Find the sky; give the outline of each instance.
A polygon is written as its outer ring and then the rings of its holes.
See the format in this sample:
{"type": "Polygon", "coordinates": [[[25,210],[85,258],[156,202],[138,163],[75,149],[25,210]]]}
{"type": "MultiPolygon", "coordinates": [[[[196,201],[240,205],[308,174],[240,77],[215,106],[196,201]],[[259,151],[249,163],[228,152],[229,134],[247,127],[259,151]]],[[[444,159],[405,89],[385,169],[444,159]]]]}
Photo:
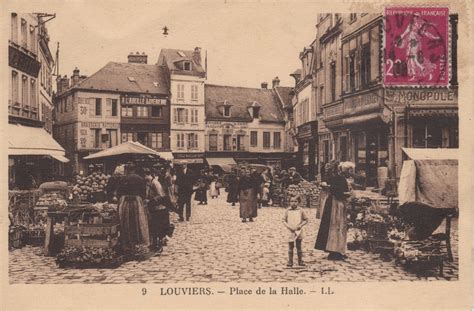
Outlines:
{"type": "Polygon", "coordinates": [[[59,63],[60,74],[70,76],[75,67],[80,68],[80,73],[89,76],[111,61],[118,62],[127,62],[127,55],[131,52],[145,52],[148,56],[148,64],[156,64],[161,47],[192,50],[198,45],[208,57],[208,83],[226,85],[253,87],[260,87],[261,82],[266,81],[271,85],[272,78],[279,76],[282,86],[294,86],[294,79],[288,75],[300,67],[299,52],[314,40],[316,33],[315,25],[318,6],[310,3],[305,5],[288,3],[266,2],[239,3],[220,1],[190,2],[184,1],[175,2],[145,1],[102,1],[98,2],[65,0],[50,8],[43,8],[43,12],[56,13],[57,17],[47,24],[51,40],[50,47],[52,54],[56,54],[56,44],[60,42],[59,63]],[[170,34],[166,37],[162,35],[162,29],[166,24],[170,34]]]}

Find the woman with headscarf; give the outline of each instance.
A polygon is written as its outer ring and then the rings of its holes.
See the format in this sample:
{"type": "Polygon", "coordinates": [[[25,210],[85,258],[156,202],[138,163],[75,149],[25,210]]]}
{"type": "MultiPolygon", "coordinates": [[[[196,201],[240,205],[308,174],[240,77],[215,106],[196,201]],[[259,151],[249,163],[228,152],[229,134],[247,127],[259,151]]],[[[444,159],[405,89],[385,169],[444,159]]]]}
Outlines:
{"type": "Polygon", "coordinates": [[[118,207],[120,222],[120,240],[124,251],[134,251],[136,246],[140,244],[150,247],[152,246],[152,239],[149,226],[149,215],[144,205],[143,200],[146,196],[146,180],[137,174],[135,168],[133,166],[129,167],[127,175],[121,178],[117,187],[117,195],[120,197],[118,207]]]}
{"type": "Polygon", "coordinates": [[[339,163],[334,161],[329,164],[327,174],[328,186],[328,194],[325,203],[321,221],[315,245],[315,249],[322,250],[329,253],[328,259],[333,260],[342,260],[346,258],[347,226],[347,213],[346,200],[349,194],[349,187],[345,177],[343,176],[343,172],[339,168],[339,163]]]}
{"type": "Polygon", "coordinates": [[[239,192],[240,214],[240,218],[242,218],[242,222],[246,222],[248,218],[251,223],[253,220],[253,218],[257,217],[258,201],[259,185],[258,181],[255,176],[251,174],[251,170],[246,166],[243,170],[243,176],[240,177],[238,188],[239,192]]]}

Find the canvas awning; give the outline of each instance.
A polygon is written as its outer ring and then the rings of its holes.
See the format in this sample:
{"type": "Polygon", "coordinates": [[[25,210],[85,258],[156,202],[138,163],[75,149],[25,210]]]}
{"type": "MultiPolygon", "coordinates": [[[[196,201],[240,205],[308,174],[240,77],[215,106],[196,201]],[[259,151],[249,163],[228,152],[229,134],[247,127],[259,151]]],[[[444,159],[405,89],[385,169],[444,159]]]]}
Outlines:
{"type": "Polygon", "coordinates": [[[130,155],[135,154],[148,155],[160,157],[160,153],[146,146],[145,146],[138,142],[129,141],[124,143],[90,155],[83,158],[87,160],[109,157],[112,157],[122,155],[130,155]]]}
{"type": "Polygon", "coordinates": [[[457,160],[458,158],[459,150],[452,148],[402,148],[403,152],[412,160],[427,160],[431,159],[435,160],[436,159],[441,160],[448,159],[457,160]]]}
{"type": "Polygon", "coordinates": [[[48,156],[65,163],[70,161],[65,156],[65,151],[58,142],[55,141],[51,135],[42,128],[31,127],[15,124],[8,124],[8,131],[7,135],[8,143],[8,155],[29,156],[33,155],[40,156],[48,156]]]}
{"type": "Polygon", "coordinates": [[[425,149],[403,148],[403,150],[411,159],[403,162],[398,191],[400,204],[408,202],[418,202],[429,205],[434,208],[458,208],[458,149],[425,149]]]}
{"type": "Polygon", "coordinates": [[[210,167],[211,166],[216,166],[220,167],[223,171],[227,172],[231,172],[232,166],[238,165],[237,164],[233,158],[206,158],[206,160],[210,167]]]}
{"type": "Polygon", "coordinates": [[[174,157],[172,153],[173,152],[158,152],[161,158],[168,161],[172,161],[174,158],[174,157]]]}

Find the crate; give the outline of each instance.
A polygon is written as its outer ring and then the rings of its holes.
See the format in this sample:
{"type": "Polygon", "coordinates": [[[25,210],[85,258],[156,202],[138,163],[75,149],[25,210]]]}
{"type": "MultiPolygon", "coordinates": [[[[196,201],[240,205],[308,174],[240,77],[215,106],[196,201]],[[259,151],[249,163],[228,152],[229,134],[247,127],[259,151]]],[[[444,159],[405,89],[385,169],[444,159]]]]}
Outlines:
{"type": "Polygon", "coordinates": [[[18,249],[23,247],[24,246],[25,238],[25,230],[19,227],[15,227],[9,230],[9,239],[8,241],[9,249],[18,249]]]}
{"type": "Polygon", "coordinates": [[[105,223],[101,224],[81,224],[69,226],[65,226],[65,235],[77,235],[100,236],[115,236],[118,232],[118,224],[110,223],[105,223]]]}
{"type": "Polygon", "coordinates": [[[87,247],[108,248],[114,248],[118,243],[118,238],[113,238],[109,240],[105,239],[99,239],[85,238],[78,236],[80,237],[75,239],[71,239],[67,235],[65,241],[65,246],[82,247],[87,247]]]}

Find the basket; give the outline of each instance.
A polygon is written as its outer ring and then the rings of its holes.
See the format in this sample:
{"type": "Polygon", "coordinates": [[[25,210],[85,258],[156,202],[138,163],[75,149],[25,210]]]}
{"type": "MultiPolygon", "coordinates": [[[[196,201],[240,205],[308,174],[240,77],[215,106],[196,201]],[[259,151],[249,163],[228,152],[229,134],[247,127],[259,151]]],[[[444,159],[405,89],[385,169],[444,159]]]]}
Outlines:
{"type": "Polygon", "coordinates": [[[9,249],[18,249],[23,247],[25,243],[25,229],[22,227],[14,226],[16,227],[11,227],[9,231],[9,249]]]}

